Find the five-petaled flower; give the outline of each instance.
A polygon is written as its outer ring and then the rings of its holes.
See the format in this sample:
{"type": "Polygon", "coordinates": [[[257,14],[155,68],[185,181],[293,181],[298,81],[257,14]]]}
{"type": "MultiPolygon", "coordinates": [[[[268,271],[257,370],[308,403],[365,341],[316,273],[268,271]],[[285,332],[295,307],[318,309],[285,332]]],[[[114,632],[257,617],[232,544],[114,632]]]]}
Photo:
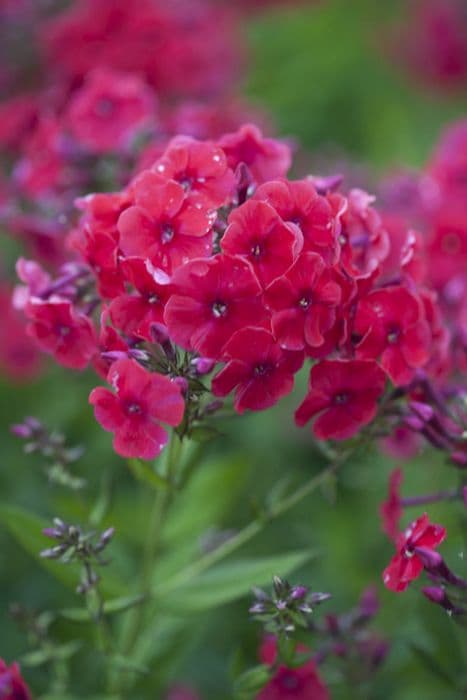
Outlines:
{"type": "Polygon", "coordinates": [[[235,389],[234,406],[238,413],[243,413],[246,409],[255,410],[263,410],[273,405],[281,398],[292,391],[295,373],[303,364],[303,353],[283,350],[275,341],[273,335],[265,329],[247,327],[235,333],[224,348],[223,355],[228,360],[226,366],[213,378],[212,389],[215,396],[226,396],[235,389]]]}
{"type": "Polygon", "coordinates": [[[358,430],[372,421],[377,413],[377,401],[384,392],[386,380],[385,374],[376,362],[359,360],[324,360],[313,367],[310,374],[310,391],[295,414],[296,422],[300,427],[304,425],[312,418],[318,414],[313,426],[313,433],[320,439],[331,439],[342,440],[352,437],[358,430]]]}
{"type": "Polygon", "coordinates": [[[419,577],[424,568],[423,562],[417,555],[416,551],[417,547],[434,550],[446,537],[446,529],[442,526],[430,523],[428,516],[425,512],[421,517],[410,524],[403,533],[399,535],[396,546],[397,552],[383,573],[383,582],[388,589],[397,592],[404,591],[412,581],[419,577]]]}
{"type": "Polygon", "coordinates": [[[104,429],[114,433],[113,445],[116,452],[123,457],[137,457],[148,460],[157,457],[168,441],[167,432],[159,423],[165,423],[171,426],[178,426],[182,420],[184,412],[184,403],[179,386],[167,377],[154,372],[150,373],[135,361],[128,359],[119,359],[111,365],[108,375],[108,381],[116,392],[114,393],[103,387],[96,387],[90,394],[89,401],[93,405],[96,418],[104,429]]]}
{"type": "MultiPolygon", "coordinates": [[[[256,700],[329,700],[330,696],[328,690],[319,676],[315,663],[311,659],[299,667],[289,668],[284,665],[279,665],[272,678],[256,697],[256,700]]],[[[260,655],[262,662],[270,666],[275,663],[277,654],[277,645],[275,637],[266,637],[261,646],[260,655]]],[[[306,647],[300,645],[298,650],[302,653],[309,651],[306,647]]]]}

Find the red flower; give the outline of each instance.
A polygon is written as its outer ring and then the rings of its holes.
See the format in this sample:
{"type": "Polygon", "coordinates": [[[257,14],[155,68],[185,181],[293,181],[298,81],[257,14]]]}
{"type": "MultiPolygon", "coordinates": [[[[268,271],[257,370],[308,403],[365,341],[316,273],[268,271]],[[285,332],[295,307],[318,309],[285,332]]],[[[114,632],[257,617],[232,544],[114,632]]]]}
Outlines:
{"type": "Polygon", "coordinates": [[[90,393],[89,401],[93,405],[96,418],[104,429],[114,433],[113,445],[116,452],[123,457],[138,457],[144,459],[153,459],[161,452],[168,440],[167,432],[161,427],[160,421],[176,427],[182,420],[184,411],[184,402],[177,384],[157,373],[150,373],[132,359],[121,359],[113,363],[108,373],[108,381],[115,390],[115,394],[101,386],[96,388],[90,393]]]}
{"type": "Polygon", "coordinates": [[[109,368],[113,361],[103,357],[103,353],[114,352],[127,354],[129,347],[123,339],[111,325],[108,325],[109,315],[109,310],[104,305],[100,318],[99,336],[98,341],[99,353],[94,356],[93,361],[93,366],[97,373],[105,380],[108,374],[109,368]]]}
{"type": "MultiPolygon", "coordinates": [[[[319,676],[314,662],[311,660],[299,667],[290,669],[282,665],[278,668],[273,677],[257,696],[255,700],[330,700],[330,694],[319,676]]],[[[260,657],[262,662],[271,666],[275,663],[277,652],[276,640],[271,636],[264,640],[260,650],[260,657]]],[[[300,644],[299,651],[304,653],[310,650],[300,644]]]]}
{"type": "Polygon", "coordinates": [[[202,201],[209,207],[218,208],[226,202],[235,185],[234,173],[228,168],[226,156],[222,150],[213,143],[208,141],[202,142],[186,137],[176,137],[171,141],[163,155],[154,166],[153,170],[164,177],[178,182],[189,196],[194,196],[202,201]]]}
{"type": "Polygon", "coordinates": [[[134,288],[137,294],[123,294],[112,301],[110,307],[110,316],[114,325],[126,335],[135,335],[152,342],[151,329],[151,324],[163,322],[164,305],[170,295],[170,278],[164,272],[153,267],[149,261],[141,258],[128,258],[123,261],[121,266],[127,280],[134,288]]]}
{"type": "Polygon", "coordinates": [[[56,297],[52,297],[46,301],[42,301],[36,298],[31,299],[26,308],[26,314],[30,322],[27,327],[27,332],[29,336],[35,339],[41,349],[53,355],[58,362],[64,366],[76,369],[84,369],[96,351],[97,345],[94,326],[88,317],[74,310],[72,305],[69,301],[56,297]]]}
{"type": "Polygon", "coordinates": [[[377,401],[384,391],[386,380],[385,374],[375,362],[356,360],[324,360],[312,368],[310,375],[310,392],[296,412],[295,416],[297,425],[302,426],[319,413],[312,429],[317,438],[342,440],[352,437],[359,429],[372,421],[377,411],[377,401]]]}
{"type": "Polygon", "coordinates": [[[192,261],[177,270],[172,281],[176,293],[168,300],[164,316],[171,338],[178,344],[186,349],[194,349],[203,356],[216,359],[220,357],[222,349],[235,332],[241,328],[252,325],[261,326],[266,314],[260,298],[261,288],[250,264],[238,256],[217,255],[209,259],[192,261]]]}
{"type": "Polygon", "coordinates": [[[235,170],[241,162],[247,165],[255,181],[259,184],[275,178],[285,176],[291,165],[291,152],[288,146],[275,139],[265,138],[257,127],[251,124],[245,124],[237,132],[224,135],[220,140],[219,144],[225,153],[230,167],[235,170]]]}
{"type": "Polygon", "coordinates": [[[403,475],[402,471],[399,467],[391,472],[389,480],[389,491],[387,500],[381,504],[380,511],[383,525],[383,529],[390,539],[397,541],[399,533],[399,522],[402,515],[402,508],[400,500],[400,489],[403,479],[403,475]]]}
{"type": "MultiPolygon", "coordinates": [[[[2,315],[0,319],[0,371],[11,381],[29,381],[38,374],[40,367],[40,359],[36,346],[26,333],[26,326],[24,316],[13,307],[11,290],[6,286],[0,283],[0,302],[2,309],[2,315]]],[[[32,262],[20,259],[25,267],[34,266],[32,262]]]]}
{"type": "Polygon", "coordinates": [[[241,255],[249,260],[255,271],[261,284],[265,286],[284,273],[293,263],[303,245],[303,238],[297,227],[285,224],[274,209],[265,202],[257,202],[251,199],[232,211],[229,217],[229,224],[222,240],[222,250],[233,255],[241,255]]]}
{"type": "Polygon", "coordinates": [[[311,182],[306,180],[292,181],[280,181],[276,180],[262,185],[255,193],[254,198],[268,202],[278,213],[285,222],[293,223],[299,227],[303,234],[304,241],[303,250],[318,252],[325,257],[327,262],[333,262],[338,252],[337,239],[337,234],[340,229],[340,225],[333,206],[334,199],[329,199],[318,194],[311,182]]]}
{"type": "Polygon", "coordinates": [[[28,688],[21,675],[19,667],[17,663],[13,663],[9,668],[3,660],[4,659],[0,659],[0,700],[31,700],[31,696],[28,688]]]}
{"type": "Polygon", "coordinates": [[[150,126],[155,117],[155,97],[152,91],[141,78],[134,74],[117,72],[107,68],[97,68],[87,74],[83,87],[75,93],[70,102],[66,118],[70,130],[75,139],[84,147],[95,153],[99,153],[126,148],[139,131],[150,126]]]}
{"type": "Polygon", "coordinates": [[[272,312],[272,329],[281,346],[289,350],[303,350],[306,346],[317,347],[323,344],[324,340],[323,334],[331,329],[336,319],[336,310],[342,299],[342,290],[338,283],[338,275],[325,265],[324,261],[320,255],[309,252],[301,255],[283,277],[275,280],[265,292],[265,302],[272,312]]]}
{"type": "Polygon", "coordinates": [[[282,397],[291,392],[293,388],[294,376],[303,363],[303,353],[293,353],[282,350],[276,343],[272,334],[265,329],[248,327],[237,331],[224,348],[223,354],[228,360],[226,366],[212,379],[212,393],[217,396],[226,396],[236,387],[234,405],[237,412],[242,413],[246,410],[263,410],[275,404],[282,397]]]}
{"type": "Polygon", "coordinates": [[[361,339],[356,346],[357,357],[364,359],[375,359],[380,357],[382,366],[396,385],[408,384],[413,377],[415,369],[426,364],[429,361],[431,334],[423,313],[423,307],[419,299],[403,287],[394,287],[372,292],[358,304],[354,327],[354,334],[361,339]]]}
{"type": "Polygon", "coordinates": [[[161,176],[151,171],[145,171],[138,176],[132,186],[135,205],[124,211],[119,218],[118,227],[120,234],[120,246],[125,255],[149,258],[154,265],[170,273],[177,267],[192,258],[210,255],[212,248],[212,237],[211,232],[216,213],[191,204],[187,201],[182,186],[171,180],[165,182],[161,176]]]}
{"type": "Polygon", "coordinates": [[[422,572],[424,565],[415,552],[415,548],[420,547],[434,549],[445,539],[446,531],[444,527],[430,523],[428,516],[425,512],[420,518],[410,524],[406,530],[398,536],[397,553],[383,573],[383,582],[388,589],[397,592],[404,591],[412,581],[416,579],[422,572]]]}

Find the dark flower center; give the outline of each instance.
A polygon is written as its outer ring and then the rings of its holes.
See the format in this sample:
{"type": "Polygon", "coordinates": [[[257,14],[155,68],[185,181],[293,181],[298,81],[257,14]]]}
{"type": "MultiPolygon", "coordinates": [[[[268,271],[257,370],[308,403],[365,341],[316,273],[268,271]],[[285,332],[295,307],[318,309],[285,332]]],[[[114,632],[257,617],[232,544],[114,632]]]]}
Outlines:
{"type": "Polygon", "coordinates": [[[164,244],[170,243],[173,239],[175,232],[172,226],[171,226],[167,224],[161,227],[161,232],[160,236],[161,238],[161,242],[164,244]]]}
{"type": "Polygon", "coordinates": [[[95,103],[95,112],[98,116],[103,118],[111,116],[115,110],[115,106],[114,101],[107,97],[102,97],[95,103]]]}
{"type": "Polygon", "coordinates": [[[258,243],[254,243],[251,248],[251,254],[253,257],[258,259],[261,255],[263,251],[261,245],[258,243]]]}
{"type": "Polygon", "coordinates": [[[338,405],[342,405],[347,404],[350,398],[350,394],[347,392],[341,392],[337,394],[336,394],[333,399],[334,404],[338,405]]]}
{"type": "Polygon", "coordinates": [[[390,329],[389,330],[387,334],[387,341],[391,344],[396,344],[398,340],[401,332],[399,327],[394,327],[390,329]]]}
{"type": "Polygon", "coordinates": [[[271,371],[272,367],[268,364],[260,364],[255,366],[254,371],[254,375],[257,377],[265,376],[266,375],[271,371]]]}
{"type": "Polygon", "coordinates": [[[128,404],[126,408],[126,412],[130,415],[134,415],[141,414],[142,412],[142,407],[138,404],[132,402],[128,404]]]}
{"type": "Polygon", "coordinates": [[[281,676],[280,684],[284,690],[296,690],[300,688],[301,684],[300,679],[297,675],[292,672],[286,672],[281,676]]]}
{"type": "Polygon", "coordinates": [[[63,325],[59,325],[57,328],[57,332],[60,336],[65,337],[69,335],[71,331],[70,327],[63,325]]]}
{"type": "Polygon", "coordinates": [[[299,300],[298,304],[301,308],[305,310],[308,309],[312,302],[310,295],[306,294],[303,294],[299,300]]]}
{"type": "Polygon", "coordinates": [[[212,305],[211,307],[214,317],[219,318],[223,317],[226,315],[227,311],[227,304],[221,301],[215,301],[212,305]]]}
{"type": "Polygon", "coordinates": [[[159,301],[159,297],[155,294],[150,294],[147,298],[147,302],[150,304],[157,304],[159,301]]]}

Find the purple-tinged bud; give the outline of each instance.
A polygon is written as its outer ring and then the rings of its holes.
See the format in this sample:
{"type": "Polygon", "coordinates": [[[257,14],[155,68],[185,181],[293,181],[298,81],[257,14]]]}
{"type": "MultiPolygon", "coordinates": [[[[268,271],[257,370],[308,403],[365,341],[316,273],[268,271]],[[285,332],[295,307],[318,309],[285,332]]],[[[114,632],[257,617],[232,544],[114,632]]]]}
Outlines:
{"type": "Polygon", "coordinates": [[[265,612],[266,610],[266,606],[262,603],[259,602],[254,604],[249,608],[249,612],[252,614],[261,614],[265,612]]]}
{"type": "Polygon", "coordinates": [[[292,590],[290,596],[292,600],[300,600],[304,598],[307,594],[308,593],[308,589],[304,586],[295,586],[292,590]]]}
{"type": "Polygon", "coordinates": [[[414,552],[421,561],[426,569],[430,571],[434,571],[440,567],[443,562],[443,558],[439,553],[432,549],[428,547],[415,547],[414,552]]]}
{"type": "Polygon", "coordinates": [[[213,414],[224,407],[224,402],[220,400],[214,400],[206,405],[204,409],[204,414],[207,415],[213,414]]]}
{"type": "Polygon", "coordinates": [[[367,618],[375,616],[379,609],[379,601],[377,595],[376,590],[374,586],[370,586],[365,589],[360,599],[359,606],[359,610],[361,615],[367,618]]]}
{"type": "Polygon", "coordinates": [[[150,327],[150,333],[152,338],[154,342],[162,346],[164,346],[171,341],[169,335],[167,328],[164,324],[158,323],[152,323],[150,327]]]}
{"type": "Polygon", "coordinates": [[[110,362],[114,362],[123,359],[127,359],[128,357],[128,353],[124,351],[106,351],[101,353],[101,358],[110,362]]]}
{"type": "Polygon", "coordinates": [[[217,362],[213,359],[202,357],[197,358],[193,359],[191,363],[195,370],[198,375],[202,376],[210,373],[213,369],[217,362]]]}
{"type": "Polygon", "coordinates": [[[328,600],[332,597],[330,593],[318,592],[314,593],[310,596],[310,601],[312,605],[318,605],[328,600]]]}
{"type": "Polygon", "coordinates": [[[66,549],[63,545],[58,545],[58,546],[51,548],[43,550],[39,553],[41,558],[52,559],[57,559],[63,554],[66,549]]]}
{"type": "Polygon", "coordinates": [[[25,424],[15,424],[10,427],[11,433],[20,438],[25,439],[31,438],[33,436],[33,432],[30,427],[25,424]]]}
{"type": "Polygon", "coordinates": [[[467,467],[467,452],[463,451],[456,451],[452,453],[451,452],[450,458],[456,465],[462,468],[463,468],[467,467]]]}
{"type": "Polygon", "coordinates": [[[434,411],[432,407],[428,404],[416,401],[410,401],[409,404],[410,409],[425,422],[429,422],[434,416],[434,411]]]}
{"type": "Polygon", "coordinates": [[[414,415],[409,415],[404,418],[404,423],[407,427],[416,432],[422,431],[424,427],[424,422],[414,415]]]}
{"type": "Polygon", "coordinates": [[[345,177],[341,174],[332,175],[323,177],[310,175],[306,178],[315,188],[319,194],[324,195],[330,191],[334,191],[339,188],[343,181],[345,177]]]}
{"type": "Polygon", "coordinates": [[[422,588],[422,592],[427,599],[436,604],[443,605],[446,598],[445,592],[443,588],[434,586],[432,587],[426,587],[422,588]]]}
{"type": "Polygon", "coordinates": [[[115,527],[111,527],[104,531],[100,537],[100,541],[102,545],[106,545],[110,542],[113,537],[115,533],[115,527]]]}
{"type": "Polygon", "coordinates": [[[146,351],[135,348],[133,348],[128,351],[128,356],[135,360],[145,362],[149,360],[150,358],[149,354],[146,351]]]}
{"type": "Polygon", "coordinates": [[[60,539],[62,536],[62,531],[55,528],[44,528],[42,531],[43,535],[49,538],[54,539],[60,539]]]}
{"type": "Polygon", "coordinates": [[[277,600],[275,604],[276,608],[280,611],[287,609],[288,605],[287,601],[283,600],[277,600]]]}
{"type": "Polygon", "coordinates": [[[187,394],[189,386],[188,381],[185,377],[176,377],[171,381],[179,387],[183,396],[187,394]]]}

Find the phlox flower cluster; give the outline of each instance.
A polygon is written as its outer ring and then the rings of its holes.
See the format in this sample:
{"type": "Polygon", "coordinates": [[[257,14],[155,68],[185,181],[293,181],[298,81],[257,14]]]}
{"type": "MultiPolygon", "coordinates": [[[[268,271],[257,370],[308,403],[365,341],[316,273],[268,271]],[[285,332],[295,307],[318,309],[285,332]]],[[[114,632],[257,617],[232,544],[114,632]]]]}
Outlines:
{"type": "Polygon", "coordinates": [[[421,369],[430,374],[443,349],[437,341],[437,306],[432,292],[419,283],[417,257],[424,242],[409,230],[394,246],[370,195],[357,189],[342,195],[338,190],[339,178],[286,179],[292,156],[286,144],[263,136],[255,126],[248,124],[216,141],[203,141],[176,136],[152,166],[139,172],[123,190],[109,194],[95,193],[76,201],[82,217],[67,241],[78,257],[53,281],[35,262],[20,260],[17,271],[25,286],[15,296],[29,320],[28,333],[61,364],[81,370],[92,362],[100,374],[107,377],[115,392],[96,388],[90,397],[100,424],[115,433],[115,449],[124,456],[155,457],[165,442],[159,422],[177,426],[183,435],[203,419],[202,399],[211,393],[199,377],[215,369],[210,390],[215,397],[232,396],[236,412],[267,409],[292,391],[295,375],[305,362],[311,364],[309,391],[294,415],[299,426],[313,419],[313,431],[319,439],[347,439],[374,420],[388,383],[404,391],[421,369]]]}

